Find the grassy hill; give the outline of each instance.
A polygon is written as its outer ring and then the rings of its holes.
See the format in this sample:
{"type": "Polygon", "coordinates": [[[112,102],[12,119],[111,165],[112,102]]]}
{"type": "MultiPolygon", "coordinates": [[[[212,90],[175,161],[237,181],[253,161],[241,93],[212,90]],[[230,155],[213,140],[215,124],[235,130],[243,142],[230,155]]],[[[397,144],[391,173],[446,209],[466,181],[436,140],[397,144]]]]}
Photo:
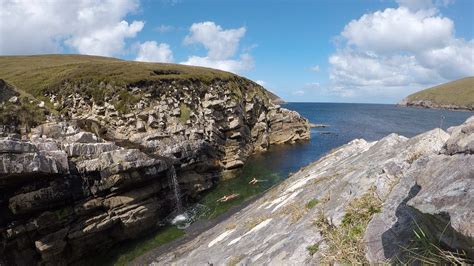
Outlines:
{"type": "Polygon", "coordinates": [[[0,56],[0,77],[17,88],[38,97],[43,93],[60,87],[66,82],[86,82],[92,85],[103,82],[121,86],[127,86],[139,82],[146,82],[167,79],[177,80],[182,79],[186,79],[190,80],[194,79],[208,82],[216,78],[224,80],[234,78],[233,74],[217,70],[199,67],[195,67],[172,64],[163,64],[127,61],[112,58],[80,55],[42,55],[38,56],[0,56]]]}
{"type": "MultiPolygon", "coordinates": [[[[180,81],[198,81],[209,83],[215,80],[232,81],[243,80],[243,78],[228,72],[208,68],[173,64],[138,62],[105,57],[81,55],[36,55],[34,56],[0,56],[0,78],[12,85],[21,93],[39,98],[48,93],[66,89],[65,83],[74,84],[82,83],[97,91],[89,93],[97,93],[98,88],[101,83],[126,87],[166,80],[180,81]]],[[[278,99],[276,95],[266,92],[270,99],[278,99]]],[[[260,86],[253,82],[253,86],[260,86]]]]}
{"type": "Polygon", "coordinates": [[[401,103],[401,105],[425,107],[430,108],[462,109],[469,110],[474,110],[474,76],[461,79],[446,83],[414,93],[405,98],[401,103]]]}

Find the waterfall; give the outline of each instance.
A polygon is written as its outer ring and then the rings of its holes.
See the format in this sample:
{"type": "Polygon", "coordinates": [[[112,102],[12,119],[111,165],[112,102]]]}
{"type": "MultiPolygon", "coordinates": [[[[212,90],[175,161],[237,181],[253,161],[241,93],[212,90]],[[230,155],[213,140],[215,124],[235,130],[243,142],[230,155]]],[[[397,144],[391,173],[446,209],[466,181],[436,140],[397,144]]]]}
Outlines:
{"type": "Polygon", "coordinates": [[[182,213],[182,209],[181,194],[178,181],[177,178],[175,169],[173,165],[172,164],[168,172],[169,178],[170,182],[171,180],[171,185],[174,193],[176,205],[176,207],[178,214],[181,214],[182,213]]]}

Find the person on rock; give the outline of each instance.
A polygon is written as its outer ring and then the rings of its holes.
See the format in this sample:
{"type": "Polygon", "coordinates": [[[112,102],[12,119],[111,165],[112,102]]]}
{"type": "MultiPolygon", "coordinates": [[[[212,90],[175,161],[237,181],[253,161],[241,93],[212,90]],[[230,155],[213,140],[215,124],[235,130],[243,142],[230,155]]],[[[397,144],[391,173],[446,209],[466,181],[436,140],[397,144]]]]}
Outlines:
{"type": "Polygon", "coordinates": [[[268,180],[261,180],[257,179],[254,177],[249,183],[249,184],[254,185],[260,182],[264,182],[268,180]]]}
{"type": "Polygon", "coordinates": [[[226,202],[230,200],[232,200],[240,196],[239,194],[233,194],[229,195],[226,195],[221,198],[216,201],[218,202],[226,202]]]}

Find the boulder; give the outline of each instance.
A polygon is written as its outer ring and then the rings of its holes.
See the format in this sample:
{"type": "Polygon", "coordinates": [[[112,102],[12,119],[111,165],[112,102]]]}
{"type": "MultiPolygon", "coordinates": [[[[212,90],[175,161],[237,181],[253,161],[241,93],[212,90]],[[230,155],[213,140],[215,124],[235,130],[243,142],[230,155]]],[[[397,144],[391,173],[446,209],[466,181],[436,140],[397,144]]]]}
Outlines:
{"type": "Polygon", "coordinates": [[[3,138],[5,139],[0,139],[0,153],[15,153],[19,154],[24,153],[30,153],[37,152],[38,150],[35,145],[30,142],[27,142],[19,140],[11,140],[7,138],[3,138]]]}
{"type": "Polygon", "coordinates": [[[65,152],[40,153],[36,152],[37,153],[9,154],[5,153],[0,155],[2,163],[0,166],[0,179],[2,179],[1,175],[17,175],[24,174],[22,175],[39,174],[65,174],[69,173],[69,169],[65,152]]]}
{"type": "Polygon", "coordinates": [[[94,158],[99,156],[104,153],[119,149],[119,147],[113,143],[108,142],[102,143],[79,143],[73,142],[75,143],[63,143],[62,148],[67,154],[70,157],[77,157],[94,158]]]}
{"type": "Polygon", "coordinates": [[[445,144],[444,153],[452,155],[458,153],[474,154],[474,117],[470,117],[464,124],[450,129],[451,133],[451,136],[445,144]]]}
{"type": "Polygon", "coordinates": [[[76,134],[71,136],[66,137],[66,142],[73,143],[95,143],[99,142],[97,137],[95,134],[88,132],[80,132],[76,134]]]}
{"type": "Polygon", "coordinates": [[[11,103],[18,103],[19,102],[19,98],[16,96],[14,96],[10,98],[9,101],[11,103]]]}

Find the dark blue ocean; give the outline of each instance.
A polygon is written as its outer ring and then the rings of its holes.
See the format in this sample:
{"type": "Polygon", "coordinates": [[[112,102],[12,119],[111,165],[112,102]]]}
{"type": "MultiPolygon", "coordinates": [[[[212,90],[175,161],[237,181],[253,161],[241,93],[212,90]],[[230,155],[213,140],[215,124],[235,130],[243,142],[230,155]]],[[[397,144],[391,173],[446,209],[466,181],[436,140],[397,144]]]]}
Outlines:
{"type": "Polygon", "coordinates": [[[311,129],[311,140],[307,142],[273,147],[268,152],[255,156],[248,162],[247,167],[253,167],[254,164],[258,164],[283,177],[318,159],[332,149],[342,145],[356,138],[362,138],[369,141],[378,140],[391,133],[396,133],[407,137],[411,137],[429,130],[440,127],[446,130],[449,127],[461,124],[469,117],[474,115],[474,112],[455,111],[401,107],[395,105],[379,104],[326,103],[288,103],[281,106],[296,111],[313,123],[330,125],[326,128],[317,128],[311,129]]]}

